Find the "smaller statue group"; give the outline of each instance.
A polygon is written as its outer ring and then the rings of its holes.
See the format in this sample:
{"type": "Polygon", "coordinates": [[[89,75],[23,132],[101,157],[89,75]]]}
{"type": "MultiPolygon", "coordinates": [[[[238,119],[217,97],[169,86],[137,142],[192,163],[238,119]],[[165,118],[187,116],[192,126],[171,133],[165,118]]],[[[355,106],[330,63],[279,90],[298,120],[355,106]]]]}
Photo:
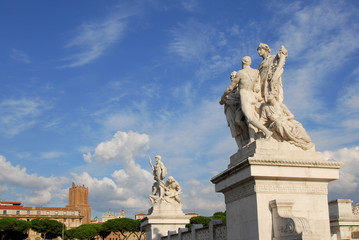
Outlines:
{"type": "Polygon", "coordinates": [[[153,165],[151,158],[149,158],[151,167],[155,182],[153,184],[152,189],[152,193],[149,197],[152,203],[152,204],[157,203],[163,200],[169,203],[181,203],[179,196],[182,192],[181,193],[181,188],[178,182],[171,176],[169,176],[167,182],[163,182],[167,175],[167,170],[162,161],[162,157],[158,155],[154,157],[157,164],[153,165]]]}
{"type": "Polygon", "coordinates": [[[286,141],[305,150],[311,149],[314,145],[303,127],[298,121],[294,120],[294,116],[283,103],[284,96],[283,91],[282,78],[285,62],[288,55],[287,51],[283,45],[276,55],[270,55],[271,50],[267,44],[260,43],[257,49],[258,54],[263,59],[257,70],[251,67],[251,57],[245,56],[242,60],[242,69],[231,73],[230,77],[231,83],[221,97],[220,104],[225,106],[224,110],[231,133],[240,149],[260,138],[268,139],[273,138],[280,142],[286,141]]]}

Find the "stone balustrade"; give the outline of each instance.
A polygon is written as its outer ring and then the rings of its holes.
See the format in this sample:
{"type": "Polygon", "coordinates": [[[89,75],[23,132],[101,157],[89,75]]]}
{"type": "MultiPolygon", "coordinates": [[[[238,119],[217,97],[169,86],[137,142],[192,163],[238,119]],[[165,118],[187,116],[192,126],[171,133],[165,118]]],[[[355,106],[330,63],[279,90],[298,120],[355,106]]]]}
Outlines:
{"type": "Polygon", "coordinates": [[[187,228],[181,228],[177,231],[179,232],[173,231],[168,231],[168,236],[165,236],[160,239],[163,240],[227,240],[227,234],[226,225],[219,219],[214,219],[209,222],[209,227],[205,227],[204,228],[202,224],[193,224],[190,232],[187,228]]]}

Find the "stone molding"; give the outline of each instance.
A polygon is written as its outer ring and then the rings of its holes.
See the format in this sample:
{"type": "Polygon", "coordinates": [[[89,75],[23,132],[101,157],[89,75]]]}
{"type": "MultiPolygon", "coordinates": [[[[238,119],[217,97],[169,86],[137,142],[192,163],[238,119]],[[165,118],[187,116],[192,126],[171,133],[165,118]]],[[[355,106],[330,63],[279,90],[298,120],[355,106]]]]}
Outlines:
{"type": "Polygon", "coordinates": [[[317,168],[336,169],[340,169],[343,164],[342,162],[333,161],[319,160],[315,161],[311,160],[287,160],[261,159],[249,158],[238,163],[228,168],[222,172],[215,176],[211,178],[211,182],[215,184],[221,181],[229,176],[241,171],[241,170],[252,165],[261,166],[281,166],[296,167],[317,168]]]}
{"type": "Polygon", "coordinates": [[[330,161],[316,161],[308,160],[310,161],[302,160],[285,160],[265,159],[255,159],[249,158],[247,162],[251,165],[256,165],[273,166],[271,165],[280,166],[285,166],[304,167],[308,167],[325,168],[329,168],[340,169],[343,164],[342,162],[330,161]]]}

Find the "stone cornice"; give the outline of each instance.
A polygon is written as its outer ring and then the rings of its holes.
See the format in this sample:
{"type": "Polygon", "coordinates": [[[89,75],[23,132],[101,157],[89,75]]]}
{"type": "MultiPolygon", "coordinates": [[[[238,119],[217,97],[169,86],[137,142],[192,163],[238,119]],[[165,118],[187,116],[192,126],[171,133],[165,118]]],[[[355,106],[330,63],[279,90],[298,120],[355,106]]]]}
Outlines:
{"type": "Polygon", "coordinates": [[[261,159],[250,157],[250,158],[240,162],[228,168],[221,173],[211,178],[211,182],[215,184],[235,173],[240,171],[245,168],[256,165],[257,166],[274,166],[295,167],[319,168],[334,169],[340,169],[343,164],[342,162],[332,161],[320,160],[316,161],[312,160],[281,160],[265,159],[261,159]]]}
{"type": "Polygon", "coordinates": [[[283,160],[263,159],[253,159],[249,158],[247,162],[251,165],[255,165],[274,166],[281,166],[302,167],[308,167],[325,168],[329,168],[340,169],[343,164],[342,162],[332,161],[325,161],[319,160],[321,161],[303,160],[283,160]]]}

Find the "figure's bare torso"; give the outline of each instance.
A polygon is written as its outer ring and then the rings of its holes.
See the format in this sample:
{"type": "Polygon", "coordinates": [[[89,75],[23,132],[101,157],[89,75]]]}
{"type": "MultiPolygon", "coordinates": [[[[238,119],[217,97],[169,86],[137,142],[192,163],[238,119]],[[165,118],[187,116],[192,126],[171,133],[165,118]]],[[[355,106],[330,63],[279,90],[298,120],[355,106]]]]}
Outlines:
{"type": "Polygon", "coordinates": [[[236,77],[236,79],[239,79],[238,86],[239,84],[239,89],[244,89],[249,91],[253,91],[254,87],[255,84],[259,74],[259,72],[257,69],[247,68],[245,69],[243,69],[237,72],[236,77]]]}

